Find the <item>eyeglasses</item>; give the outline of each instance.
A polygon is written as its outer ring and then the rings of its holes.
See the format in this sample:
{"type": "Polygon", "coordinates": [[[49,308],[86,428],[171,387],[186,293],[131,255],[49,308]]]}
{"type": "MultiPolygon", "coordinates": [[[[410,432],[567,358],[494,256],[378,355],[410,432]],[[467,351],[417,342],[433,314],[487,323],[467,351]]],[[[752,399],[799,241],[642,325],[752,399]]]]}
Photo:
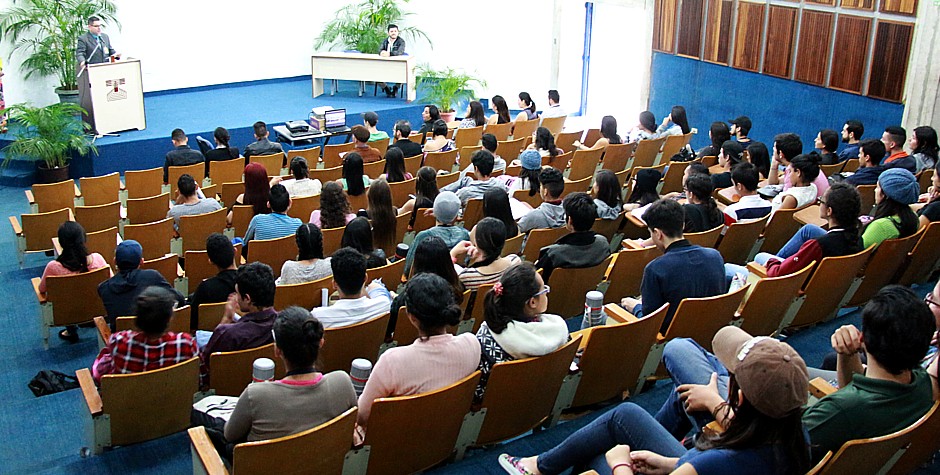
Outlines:
{"type": "Polygon", "coordinates": [[[822,205],[827,205],[827,202],[822,197],[818,197],[817,200],[817,204],[822,205]]]}
{"type": "Polygon", "coordinates": [[[547,294],[551,291],[550,286],[546,285],[544,285],[542,290],[533,295],[533,298],[538,297],[542,295],[547,294]]]}
{"type": "Polygon", "coordinates": [[[924,298],[924,302],[929,306],[931,305],[940,307],[940,303],[936,302],[931,299],[931,294],[927,294],[924,298]]]}
{"type": "Polygon", "coordinates": [[[96,28],[100,28],[104,25],[100,24],[93,24],[89,26],[96,28]]]}

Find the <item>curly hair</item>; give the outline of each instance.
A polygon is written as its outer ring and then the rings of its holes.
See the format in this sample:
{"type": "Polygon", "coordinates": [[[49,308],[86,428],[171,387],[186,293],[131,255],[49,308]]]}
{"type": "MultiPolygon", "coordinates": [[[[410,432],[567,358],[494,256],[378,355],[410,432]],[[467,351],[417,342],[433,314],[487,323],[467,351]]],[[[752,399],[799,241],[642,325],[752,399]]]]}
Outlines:
{"type": "Polygon", "coordinates": [[[320,219],[322,229],[336,228],[345,226],[346,222],[346,216],[351,213],[350,209],[350,205],[346,194],[338,183],[334,182],[329,182],[322,187],[320,205],[321,214],[320,219]]]}

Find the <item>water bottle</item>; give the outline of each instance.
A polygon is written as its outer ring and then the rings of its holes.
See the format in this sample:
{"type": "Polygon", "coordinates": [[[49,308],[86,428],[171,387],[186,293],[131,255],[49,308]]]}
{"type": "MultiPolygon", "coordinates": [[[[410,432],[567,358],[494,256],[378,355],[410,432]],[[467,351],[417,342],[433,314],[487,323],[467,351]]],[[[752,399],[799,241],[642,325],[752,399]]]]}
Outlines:
{"type": "Polygon", "coordinates": [[[253,382],[265,382],[274,380],[275,362],[268,358],[259,358],[254,361],[252,377],[253,382]]]}
{"type": "Polygon", "coordinates": [[[581,329],[585,329],[590,327],[603,325],[605,323],[606,317],[602,311],[603,301],[604,295],[600,291],[593,290],[586,293],[585,306],[584,314],[581,329]]]}
{"type": "Polygon", "coordinates": [[[406,258],[409,250],[409,245],[404,243],[400,243],[396,246],[395,255],[389,260],[392,262],[396,262],[399,260],[406,258]]]}
{"type": "Polygon", "coordinates": [[[357,358],[352,361],[352,365],[350,373],[350,377],[357,396],[361,395],[371,373],[373,365],[369,360],[361,358],[357,358]]]}

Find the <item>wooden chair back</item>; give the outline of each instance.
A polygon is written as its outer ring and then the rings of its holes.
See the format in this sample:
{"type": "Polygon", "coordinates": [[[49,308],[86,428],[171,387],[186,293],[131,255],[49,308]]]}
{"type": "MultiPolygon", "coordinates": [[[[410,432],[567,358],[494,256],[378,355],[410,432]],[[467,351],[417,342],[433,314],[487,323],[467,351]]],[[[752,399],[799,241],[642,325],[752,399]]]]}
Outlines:
{"type": "Polygon", "coordinates": [[[412,178],[412,179],[399,182],[388,183],[391,192],[393,204],[396,207],[400,208],[410,199],[409,195],[415,193],[415,188],[416,178],[412,178]]]}
{"type": "Polygon", "coordinates": [[[580,141],[583,135],[583,130],[578,131],[560,132],[555,135],[554,139],[556,147],[566,152],[571,151],[578,151],[574,144],[575,141],[580,141]]]}
{"type": "Polygon", "coordinates": [[[547,282],[549,286],[555,289],[555,295],[551,295],[549,299],[548,312],[568,318],[584,312],[584,297],[587,292],[596,289],[598,284],[603,280],[613,257],[609,256],[599,264],[591,267],[581,268],[555,268],[547,282]]]}
{"type": "Polygon", "coordinates": [[[845,296],[859,272],[868,260],[874,248],[870,247],[855,254],[835,257],[826,257],[818,265],[803,288],[806,298],[793,320],[789,326],[800,327],[818,323],[824,321],[838,311],[844,301],[852,296],[845,296]]]}
{"type": "Polygon", "coordinates": [[[798,298],[801,289],[815,266],[811,263],[803,269],[797,272],[787,275],[775,277],[766,277],[758,280],[745,299],[737,315],[742,329],[755,336],[771,336],[778,330],[791,307],[798,298]]]}
{"type": "Polygon", "coordinates": [[[412,227],[413,232],[416,234],[422,231],[430,228],[436,225],[436,221],[435,217],[426,215],[424,214],[426,209],[431,209],[429,208],[421,208],[415,211],[415,218],[412,227]]]}
{"type": "Polygon", "coordinates": [[[388,290],[395,291],[401,283],[406,259],[400,259],[395,262],[379,267],[367,270],[368,282],[380,278],[388,290]]]}
{"type": "Polygon", "coordinates": [[[48,184],[34,184],[31,189],[32,194],[38,209],[38,213],[45,213],[67,208],[74,209],[75,205],[75,184],[73,180],[69,179],[64,181],[48,184]]]}
{"type": "Polygon", "coordinates": [[[472,199],[467,201],[463,216],[464,226],[465,229],[470,230],[483,218],[483,199],[472,199]]]}
{"type": "Polygon", "coordinates": [[[341,327],[327,328],[324,334],[325,343],[319,354],[318,369],[325,373],[338,370],[349,371],[353,360],[357,358],[363,358],[373,362],[377,361],[380,346],[384,341],[389,319],[389,313],[387,312],[381,315],[359,323],[341,327]]]}
{"type": "MultiPolygon", "coordinates": [[[[186,275],[188,282],[187,294],[192,294],[201,282],[206,279],[215,275],[219,272],[218,268],[209,260],[207,251],[203,250],[199,251],[188,251],[184,253],[186,275]]],[[[234,247],[236,259],[241,255],[241,251],[242,243],[237,243],[234,247]]]]}
{"type": "Polygon", "coordinates": [[[161,194],[163,181],[162,177],[163,171],[161,166],[156,168],[141,170],[127,170],[124,175],[125,188],[127,191],[128,199],[132,199],[149,197],[161,194]]]}
{"type": "Polygon", "coordinates": [[[416,176],[419,169],[424,158],[423,154],[419,152],[419,154],[409,157],[404,158],[406,172],[411,174],[412,176],[416,176]]]}
{"type": "Polygon", "coordinates": [[[238,196],[244,193],[245,185],[243,181],[237,181],[235,182],[230,182],[222,183],[219,193],[219,196],[222,203],[223,207],[229,207],[236,202],[238,196]]]}
{"type": "Polygon", "coordinates": [[[605,305],[605,311],[612,319],[625,321],[619,323],[593,327],[584,332],[581,347],[583,351],[578,362],[581,378],[572,402],[572,407],[582,407],[614,399],[619,402],[627,391],[632,391],[643,377],[643,367],[652,348],[657,342],[657,335],[668,309],[668,303],[641,319],[635,318],[616,304],[605,305]],[[619,364],[610,364],[615,361],[619,364]]]}
{"type": "Polygon", "coordinates": [[[599,162],[604,152],[604,149],[595,149],[593,150],[579,150],[575,151],[570,163],[568,179],[574,181],[579,180],[593,176],[599,162]]]}
{"type": "Polygon", "coordinates": [[[875,187],[878,185],[858,185],[856,188],[860,195],[861,199],[861,215],[870,215],[875,203],[875,187]]]}
{"type": "Polygon", "coordinates": [[[683,192],[683,187],[682,181],[686,169],[690,166],[692,162],[680,162],[670,161],[661,185],[660,193],[664,194],[672,192],[683,192]]]}
{"type": "Polygon", "coordinates": [[[324,184],[330,181],[336,181],[342,178],[342,165],[339,166],[321,169],[309,169],[309,178],[313,179],[317,179],[324,184]]]}
{"type": "Polygon", "coordinates": [[[412,324],[407,315],[406,307],[404,306],[399,308],[393,332],[393,339],[397,347],[398,346],[405,346],[414,342],[419,336],[417,328],[412,324]]]}
{"type": "MultiPolygon", "coordinates": [[[[341,154],[347,153],[353,151],[355,147],[355,142],[349,142],[349,143],[329,145],[325,145],[323,149],[323,163],[325,169],[340,167],[342,166],[342,161],[341,154]]],[[[315,167],[311,166],[311,171],[315,167]]]]}
{"type": "Polygon", "coordinates": [[[581,142],[586,146],[593,147],[596,143],[602,136],[600,133],[600,129],[593,128],[586,130],[584,138],[581,142]]]}
{"type": "Polygon", "coordinates": [[[496,154],[505,160],[508,164],[519,156],[522,150],[525,137],[521,137],[510,140],[502,140],[498,141],[496,154]]]}
{"type": "Polygon", "coordinates": [[[662,148],[662,155],[661,162],[669,162],[673,156],[683,147],[688,144],[691,137],[691,132],[688,134],[667,136],[662,148]]]}
{"type": "Polygon", "coordinates": [[[501,253],[501,257],[507,256],[511,254],[521,255],[522,246],[524,241],[525,235],[522,233],[520,233],[515,236],[507,239],[504,244],[503,249],[501,253]]]}
{"type": "Polygon", "coordinates": [[[72,220],[72,215],[69,209],[63,208],[55,211],[47,212],[22,214],[20,218],[22,222],[22,228],[26,252],[41,251],[53,250],[52,239],[57,237],[57,232],[60,225],[65,222],[72,220]]]}
{"type": "Polygon", "coordinates": [[[725,225],[720,225],[715,228],[706,231],[695,233],[685,233],[684,236],[691,244],[703,247],[715,248],[716,243],[725,225]]]}
{"type": "Polygon", "coordinates": [[[291,205],[287,213],[289,216],[297,218],[305,223],[309,221],[312,212],[320,208],[320,194],[294,198],[291,199],[291,205]]]}
{"type": "Polygon", "coordinates": [[[922,193],[927,193],[927,188],[931,186],[933,176],[935,172],[935,168],[927,168],[922,171],[918,176],[918,180],[920,187],[922,193]]]}
{"type": "Polygon", "coordinates": [[[560,117],[556,117],[542,118],[541,121],[540,126],[548,129],[552,134],[556,136],[560,134],[563,130],[565,121],[567,117],[565,115],[560,117]]]}
{"type": "Polygon", "coordinates": [[[562,172],[566,170],[569,162],[573,155],[573,152],[565,152],[553,157],[549,155],[542,157],[542,167],[551,166],[557,169],[562,172]]]}
{"type": "Polygon", "coordinates": [[[265,169],[269,177],[270,176],[278,176],[282,174],[282,165],[285,160],[285,154],[278,152],[273,154],[263,155],[252,155],[249,159],[249,163],[260,163],[265,169]]]}
{"type": "Polygon", "coordinates": [[[399,214],[396,217],[396,226],[395,243],[386,250],[386,255],[390,257],[394,255],[396,250],[397,244],[404,242],[404,238],[409,228],[413,212],[410,211],[405,213],[399,214]]]}
{"type": "Polygon", "coordinates": [[[485,284],[478,287],[471,295],[472,301],[469,305],[470,316],[469,317],[472,321],[471,330],[475,335],[484,321],[484,313],[485,307],[484,302],[486,294],[492,290],[494,284],[485,284]]]}
{"type": "Polygon", "coordinates": [[[350,208],[354,213],[360,210],[367,209],[368,207],[368,186],[362,194],[354,196],[352,195],[346,195],[350,205],[350,208]]]}
{"type": "Polygon", "coordinates": [[[390,137],[385,138],[376,140],[368,142],[368,145],[378,150],[380,154],[380,156],[384,158],[388,148],[390,141],[390,137]]]}
{"type": "MultiPolygon", "coordinates": [[[[188,305],[175,309],[168,325],[168,331],[176,333],[191,333],[190,324],[190,313],[191,307],[188,305]]],[[[121,316],[116,318],[115,323],[116,331],[134,330],[138,330],[135,322],[137,317],[133,316],[121,316]]]]}
{"type": "Polygon", "coordinates": [[[541,194],[537,193],[530,196],[530,189],[521,189],[513,191],[512,198],[527,203],[534,208],[537,208],[542,202],[541,194]]]}
{"type": "MultiPolygon", "coordinates": [[[[443,171],[450,174],[453,170],[457,160],[458,150],[454,149],[446,152],[430,152],[425,155],[424,166],[430,166],[439,172],[443,171]]],[[[441,186],[439,182],[439,188],[441,186]]]]}
{"type": "Polygon", "coordinates": [[[179,234],[182,239],[182,251],[199,250],[204,250],[206,245],[206,240],[209,235],[215,232],[222,232],[226,227],[226,215],[227,211],[223,208],[209,213],[195,215],[181,216],[179,222],[179,234]]]}
{"type": "Polygon", "coordinates": [[[535,229],[529,232],[523,251],[523,256],[525,260],[534,263],[537,259],[542,248],[554,243],[560,238],[568,233],[567,228],[563,227],[555,228],[535,229]]]}
{"type": "Polygon", "coordinates": [[[495,136],[498,141],[507,141],[512,131],[513,124],[510,122],[507,123],[499,124],[487,124],[484,129],[483,134],[491,134],[495,136]]]}
{"type": "Polygon", "coordinates": [[[563,199],[568,195],[575,192],[587,192],[590,188],[593,180],[593,176],[589,176],[575,181],[566,181],[564,190],[560,197],[563,199]]]}
{"type": "Polygon", "coordinates": [[[760,247],[760,252],[767,252],[772,254],[776,254],[800,228],[801,224],[794,219],[794,214],[806,208],[806,206],[795,209],[778,209],[769,220],[766,225],[762,235],[763,241],[760,247]]]}
{"type": "Polygon", "coordinates": [[[99,253],[112,268],[115,268],[114,264],[115,250],[120,238],[117,226],[99,231],[87,233],[86,238],[86,249],[91,253],[99,253]]]}
{"type": "Polygon", "coordinates": [[[483,445],[495,443],[515,437],[529,431],[542,423],[552,413],[559,391],[580,343],[582,337],[576,336],[566,344],[549,354],[542,356],[498,363],[492,367],[481,404],[481,408],[486,410],[486,415],[474,445],[483,445]]]}
{"type": "Polygon", "coordinates": [[[53,315],[52,326],[62,326],[92,321],[95,316],[106,315],[106,311],[100,298],[96,297],[98,284],[110,278],[110,267],[103,267],[88,272],[76,274],[56,276],[47,276],[46,281],[46,301],[52,305],[53,315]],[[78,296],[94,296],[89,298],[75,298],[78,296]]]}
{"type": "Polygon", "coordinates": [[[628,143],[626,144],[609,144],[605,149],[602,160],[601,165],[603,169],[619,172],[625,170],[630,159],[633,155],[633,151],[636,146],[634,143],[628,143]]]}
{"type": "Polygon", "coordinates": [[[269,344],[250,349],[227,352],[216,352],[209,355],[211,372],[210,383],[210,389],[214,390],[216,395],[227,396],[239,396],[252,381],[253,362],[259,358],[268,358],[275,362],[275,379],[283,377],[286,372],[282,360],[274,355],[275,343],[269,344]]]}
{"type": "Polygon", "coordinates": [[[301,149],[292,149],[287,151],[287,167],[289,170],[292,159],[296,157],[302,157],[306,159],[308,164],[308,168],[316,168],[321,156],[321,147],[319,146],[310,147],[301,149]]]}
{"type": "Polygon", "coordinates": [[[95,177],[83,177],[79,179],[79,184],[84,204],[84,206],[92,206],[105,204],[120,200],[120,194],[121,184],[119,172],[114,172],[109,174],[95,177]]]}
{"type": "Polygon", "coordinates": [[[193,358],[187,361],[156,370],[130,374],[114,374],[102,376],[100,391],[103,412],[109,416],[110,424],[110,446],[120,446],[154,439],[182,431],[190,426],[190,415],[192,408],[193,396],[198,390],[199,358],[193,358]]]}
{"type": "Polygon", "coordinates": [[[929,461],[940,448],[940,443],[936,436],[940,431],[940,414],[939,403],[935,402],[932,408],[916,423],[912,427],[909,436],[910,445],[888,473],[892,475],[903,475],[913,473],[925,463],[929,461]]]}
{"type": "Polygon", "coordinates": [[[908,286],[914,283],[926,282],[940,258],[940,225],[936,222],[931,222],[926,228],[924,233],[913,249],[906,258],[906,268],[900,274],[898,281],[899,284],[908,286]]]}
{"type": "Polygon", "coordinates": [[[208,174],[211,183],[221,185],[225,183],[229,183],[242,182],[245,165],[244,158],[237,157],[233,159],[221,161],[210,161],[208,164],[208,174]]]}
{"type": "Polygon", "coordinates": [[[367,475],[389,475],[408,474],[423,471],[447,459],[453,452],[466,412],[464,408],[469,408],[481,375],[478,371],[458,381],[438,390],[416,395],[378,399],[373,403],[364,444],[370,447],[367,475]],[[435,417],[427,417],[431,413],[435,417]]]}
{"type": "Polygon", "coordinates": [[[521,121],[516,121],[513,128],[512,137],[514,139],[524,139],[533,135],[539,126],[541,124],[537,118],[533,120],[521,121]]]}
{"type": "Polygon", "coordinates": [[[144,261],[140,268],[145,269],[155,270],[161,274],[168,283],[172,286],[178,275],[178,269],[179,257],[175,254],[169,254],[153,259],[144,261]]]}
{"type": "Polygon", "coordinates": [[[460,172],[451,172],[453,173],[439,174],[436,179],[436,182],[439,188],[442,188],[448,185],[456,182],[459,178],[460,172]]]}
{"type": "Polygon", "coordinates": [[[330,256],[337,250],[340,248],[343,234],[345,230],[345,227],[341,227],[337,228],[332,228],[322,229],[324,256],[330,256]]]}
{"type": "Polygon", "coordinates": [[[208,303],[199,305],[198,314],[197,330],[212,331],[219,325],[224,314],[226,302],[219,302],[217,303],[208,303]]]}
{"type": "Polygon", "coordinates": [[[342,473],[346,453],[353,444],[353,434],[357,417],[357,407],[352,407],[342,414],[318,426],[292,435],[270,440],[242,443],[235,446],[233,453],[232,475],[268,473],[301,473],[338,474],[342,473]],[[309,457],[312,451],[316,451],[317,457],[309,457]]]}
{"type": "Polygon", "coordinates": [[[364,163],[363,168],[364,174],[374,180],[378,178],[383,174],[385,169],[386,162],[385,159],[369,163],[364,163]]]}
{"type": "Polygon", "coordinates": [[[664,336],[665,341],[680,337],[691,338],[709,351],[711,351],[712,340],[717,331],[731,323],[735,319],[735,314],[748,290],[749,286],[747,285],[733,292],[716,296],[703,298],[686,298],[680,302],[664,336]]]}
{"type": "MultiPolygon", "coordinates": [[[[231,227],[235,236],[244,238],[245,236],[251,220],[254,216],[253,206],[249,205],[235,205],[232,209],[232,216],[231,227]]],[[[309,220],[309,214],[306,219],[309,220]]]]}
{"type": "Polygon", "coordinates": [[[169,210],[169,193],[163,193],[151,197],[135,198],[128,198],[126,202],[128,222],[132,224],[142,224],[160,221],[166,218],[169,210]]]}
{"type": "Polygon", "coordinates": [[[596,218],[592,229],[597,233],[604,236],[609,242],[619,229],[625,213],[621,212],[615,219],[610,219],[596,218]]]}
{"type": "MultiPolygon", "coordinates": [[[[458,154],[458,169],[462,171],[470,165],[472,161],[472,155],[477,151],[482,150],[482,145],[477,145],[473,146],[465,146],[460,148],[458,154]]],[[[503,172],[494,170],[491,176],[498,176],[503,172]]]]}
{"type": "Polygon", "coordinates": [[[869,300],[883,287],[893,282],[896,275],[905,262],[906,258],[924,234],[926,227],[921,227],[917,232],[905,238],[889,239],[882,242],[874,251],[871,258],[865,266],[862,275],[864,279],[846,305],[850,307],[861,306],[869,300]]]}
{"type": "Polygon", "coordinates": [[[457,149],[470,146],[470,147],[479,145],[483,132],[483,126],[476,127],[464,128],[458,129],[455,133],[455,137],[454,141],[457,149]]]}
{"type": "Polygon", "coordinates": [[[113,227],[117,227],[121,220],[121,204],[118,200],[108,204],[89,206],[75,206],[75,220],[84,228],[86,232],[94,232],[113,227]]]}
{"type": "Polygon", "coordinates": [[[756,254],[755,245],[769,218],[769,215],[763,218],[744,222],[740,221],[731,224],[726,230],[717,247],[723,258],[725,263],[735,263],[741,265],[746,264],[753,253],[756,254]]]}
{"type": "Polygon", "coordinates": [[[655,246],[638,249],[624,249],[617,253],[613,264],[606,276],[609,286],[605,294],[604,303],[619,303],[621,298],[627,296],[640,296],[643,272],[647,264],[661,254],[655,246]]]}
{"type": "Polygon", "coordinates": [[[326,289],[329,294],[333,291],[332,285],[333,281],[332,275],[316,280],[297,284],[281,285],[277,285],[275,295],[274,308],[279,309],[284,309],[290,306],[299,306],[309,310],[318,307],[322,306],[322,289],[326,289]]]}
{"type": "Polygon", "coordinates": [[[204,161],[190,165],[176,166],[170,166],[168,169],[168,184],[170,187],[170,196],[175,198],[179,194],[178,185],[178,181],[181,176],[185,174],[191,175],[194,179],[197,185],[201,185],[202,181],[205,176],[205,166],[204,161]]]}
{"type": "Polygon", "coordinates": [[[281,272],[282,267],[285,262],[296,258],[298,251],[294,234],[279,238],[266,240],[251,240],[248,246],[248,251],[247,262],[261,262],[267,264],[272,268],[275,277],[279,277],[281,272]]]}
{"type": "Polygon", "coordinates": [[[633,162],[631,168],[641,167],[646,168],[652,167],[655,164],[657,156],[662,146],[666,139],[665,137],[648,140],[641,140],[637,143],[633,153],[633,162]]]}
{"type": "Polygon", "coordinates": [[[823,173],[827,178],[842,171],[846,163],[844,162],[837,163],[828,165],[819,164],[820,173],[823,173]]]}

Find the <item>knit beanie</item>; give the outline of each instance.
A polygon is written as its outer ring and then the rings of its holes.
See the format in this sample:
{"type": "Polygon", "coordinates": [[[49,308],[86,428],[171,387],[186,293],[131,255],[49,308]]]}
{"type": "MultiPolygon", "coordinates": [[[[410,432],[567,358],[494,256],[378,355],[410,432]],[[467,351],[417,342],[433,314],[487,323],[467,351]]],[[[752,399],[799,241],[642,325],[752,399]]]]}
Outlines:
{"type": "Polygon", "coordinates": [[[908,170],[901,168],[891,168],[882,172],[878,178],[878,182],[884,194],[889,198],[900,203],[909,205],[917,202],[920,191],[920,187],[914,175],[908,170]]]}
{"type": "Polygon", "coordinates": [[[522,167],[529,170],[537,170],[541,168],[541,156],[539,152],[535,150],[525,150],[519,157],[522,167]]]}

